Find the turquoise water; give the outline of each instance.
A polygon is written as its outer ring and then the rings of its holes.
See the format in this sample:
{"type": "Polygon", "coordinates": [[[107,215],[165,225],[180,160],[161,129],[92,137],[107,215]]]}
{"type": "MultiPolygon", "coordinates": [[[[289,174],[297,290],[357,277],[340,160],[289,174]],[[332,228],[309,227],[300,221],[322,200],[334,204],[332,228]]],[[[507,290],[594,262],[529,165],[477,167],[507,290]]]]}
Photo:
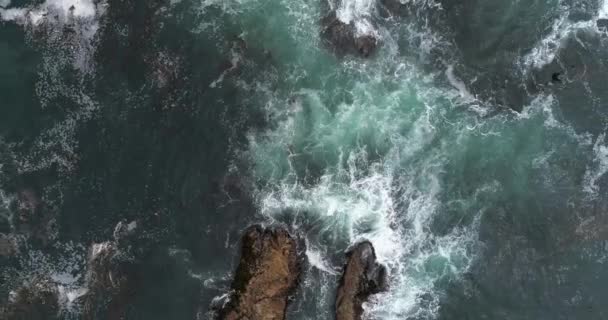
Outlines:
{"type": "MultiPolygon", "coordinates": [[[[288,319],[331,319],[334,293],[346,247],[363,238],[371,241],[390,274],[390,289],[365,305],[365,316],[371,319],[603,319],[608,311],[603,303],[606,253],[605,196],[608,149],[606,145],[606,35],[595,22],[608,15],[608,8],[602,1],[406,1],[345,0],[341,2],[276,0],[186,1],[51,1],[31,3],[14,1],[0,12],[0,128],[2,217],[1,232],[12,235],[21,250],[15,257],[3,259],[1,290],[4,294],[35,273],[50,274],[70,293],[82,288],[86,249],[91,243],[109,240],[115,224],[122,219],[143,221],[151,240],[139,256],[141,280],[128,317],[135,319],[193,319],[197,313],[204,318],[212,299],[227,290],[236,259],[240,230],[252,223],[285,222],[306,237],[308,265],[288,319]],[[342,19],[371,22],[381,44],[369,59],[335,53],[320,35],[320,20],[333,7],[342,19]],[[16,219],[27,190],[43,203],[38,214],[46,236],[38,239],[16,219]],[[38,12],[55,13],[38,21],[38,12]]],[[[63,317],[79,315],[68,300],[63,317]]]]}

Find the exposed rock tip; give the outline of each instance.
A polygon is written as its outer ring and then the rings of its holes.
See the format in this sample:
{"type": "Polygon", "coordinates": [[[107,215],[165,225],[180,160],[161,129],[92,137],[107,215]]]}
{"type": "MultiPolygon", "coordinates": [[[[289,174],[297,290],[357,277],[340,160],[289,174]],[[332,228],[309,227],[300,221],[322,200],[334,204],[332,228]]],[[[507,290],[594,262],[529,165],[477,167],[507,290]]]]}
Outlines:
{"type": "Polygon", "coordinates": [[[363,312],[362,304],[368,299],[370,295],[387,290],[387,272],[385,267],[377,262],[374,247],[369,241],[364,241],[355,245],[347,252],[346,263],[339,285],[336,298],[336,320],[351,320],[360,319],[363,312]]]}
{"type": "Polygon", "coordinates": [[[217,310],[216,319],[248,319],[252,320],[263,319],[284,319],[289,298],[295,289],[297,285],[301,271],[303,244],[284,227],[276,226],[265,228],[255,225],[245,231],[241,241],[241,256],[234,278],[231,291],[226,302],[217,310]]]}
{"type": "Polygon", "coordinates": [[[337,53],[342,54],[355,54],[364,57],[369,57],[376,49],[378,45],[378,39],[374,32],[370,31],[366,32],[359,31],[353,22],[347,23],[339,19],[334,11],[322,19],[322,29],[321,34],[322,38],[334,48],[337,53]]]}
{"type": "Polygon", "coordinates": [[[123,221],[118,223],[113,232],[114,241],[108,241],[100,243],[93,243],[89,251],[89,257],[87,265],[86,281],[87,293],[78,298],[82,305],[83,319],[122,319],[126,316],[127,308],[132,301],[137,280],[136,270],[138,261],[128,253],[133,244],[133,239],[138,231],[136,222],[127,223],[123,221]]]}

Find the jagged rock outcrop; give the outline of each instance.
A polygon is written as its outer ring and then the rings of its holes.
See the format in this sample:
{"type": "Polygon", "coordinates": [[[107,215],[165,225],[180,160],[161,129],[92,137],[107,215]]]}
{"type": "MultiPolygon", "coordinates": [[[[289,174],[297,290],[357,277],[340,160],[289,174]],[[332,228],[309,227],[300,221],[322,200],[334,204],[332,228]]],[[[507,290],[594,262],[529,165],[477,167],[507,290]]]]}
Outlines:
{"type": "Polygon", "coordinates": [[[602,31],[608,31],[608,19],[598,19],[596,23],[597,27],[602,31]]]}
{"type": "MultiPolygon", "coordinates": [[[[378,38],[371,27],[362,30],[352,21],[347,23],[339,19],[335,11],[331,11],[326,17],[322,19],[322,26],[321,37],[339,54],[355,54],[364,57],[369,57],[376,49],[378,45],[378,38]]],[[[370,21],[363,21],[364,24],[371,25],[370,21]]]]}
{"type": "Polygon", "coordinates": [[[125,317],[126,309],[134,294],[133,290],[136,277],[136,263],[128,252],[131,238],[136,234],[137,222],[126,223],[120,221],[114,229],[114,241],[92,244],[89,254],[89,258],[87,266],[86,281],[87,292],[80,299],[84,319],[121,319],[125,317]]]}
{"type": "Polygon", "coordinates": [[[121,260],[121,254],[114,243],[106,242],[107,243],[94,244],[91,250],[87,273],[87,293],[82,297],[83,313],[83,319],[95,319],[102,317],[108,319],[119,319],[123,318],[126,311],[126,307],[132,295],[131,288],[131,283],[134,276],[130,263],[121,260]]]}
{"type": "Polygon", "coordinates": [[[26,188],[17,192],[17,198],[15,212],[13,219],[13,223],[16,232],[26,236],[35,243],[41,245],[46,246],[56,239],[57,233],[54,213],[46,207],[38,192],[32,189],[26,188]]]}
{"type": "Polygon", "coordinates": [[[242,237],[240,261],[235,273],[231,291],[226,300],[218,309],[215,318],[225,320],[245,319],[254,320],[277,320],[284,319],[289,298],[297,285],[301,271],[303,244],[283,227],[278,226],[266,228],[256,225],[247,229],[242,237]]]}
{"type": "Polygon", "coordinates": [[[9,320],[49,320],[58,318],[59,308],[59,292],[56,284],[47,278],[37,277],[11,294],[10,302],[0,308],[0,319],[9,320]]]}
{"type": "Polygon", "coordinates": [[[369,241],[364,241],[351,248],[347,253],[347,260],[337,292],[336,301],[336,320],[356,320],[360,319],[363,311],[362,304],[373,294],[385,291],[387,287],[387,275],[386,268],[382,265],[377,263],[374,249],[372,245],[369,241]]]}

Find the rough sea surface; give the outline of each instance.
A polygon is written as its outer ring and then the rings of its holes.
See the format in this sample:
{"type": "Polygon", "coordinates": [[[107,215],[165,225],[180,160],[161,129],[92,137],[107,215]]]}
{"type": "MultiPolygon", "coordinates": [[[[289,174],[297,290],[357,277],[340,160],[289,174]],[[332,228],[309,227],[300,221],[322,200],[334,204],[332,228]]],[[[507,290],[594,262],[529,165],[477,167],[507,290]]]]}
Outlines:
{"type": "Polygon", "coordinates": [[[140,254],[134,298],[128,309],[128,319],[205,319],[213,299],[228,291],[238,252],[240,234],[249,224],[283,222],[306,237],[308,263],[295,300],[289,307],[288,319],[333,319],[334,297],[345,249],[360,239],[369,239],[389,271],[390,289],[365,304],[366,319],[608,319],[608,136],[608,0],[159,0],[0,0],[0,232],[13,251],[0,257],[0,304],[8,302],[14,289],[38,276],[49,277],[61,286],[61,319],[79,319],[80,309],[72,303],[83,291],[88,247],[111,239],[116,223],[136,221],[148,236],[140,254]],[[338,53],[321,38],[322,19],[333,9],[339,18],[379,37],[379,48],[368,58],[338,53]]]}

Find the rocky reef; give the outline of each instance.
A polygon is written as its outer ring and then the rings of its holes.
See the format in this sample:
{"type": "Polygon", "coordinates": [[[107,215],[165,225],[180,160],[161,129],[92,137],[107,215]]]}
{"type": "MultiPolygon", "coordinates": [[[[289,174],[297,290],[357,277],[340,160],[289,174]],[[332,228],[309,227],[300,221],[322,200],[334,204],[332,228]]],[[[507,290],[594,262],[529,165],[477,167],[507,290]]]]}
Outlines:
{"type": "Polygon", "coordinates": [[[5,305],[0,307],[0,318],[7,320],[44,320],[57,319],[59,311],[59,293],[56,284],[47,278],[40,277],[36,277],[15,291],[11,293],[10,301],[5,305]]]}
{"type": "Polygon", "coordinates": [[[121,319],[125,317],[127,307],[134,293],[133,288],[135,287],[137,262],[128,253],[131,238],[136,235],[137,222],[126,223],[120,221],[115,228],[113,241],[93,244],[90,249],[86,277],[86,293],[79,299],[82,306],[82,314],[84,319],[121,319]]]}
{"type": "Polygon", "coordinates": [[[387,290],[387,272],[385,267],[377,262],[374,248],[368,240],[357,244],[347,252],[346,262],[337,292],[336,299],[336,320],[360,320],[363,312],[362,304],[368,299],[370,295],[387,290]]]}
{"type": "Polygon", "coordinates": [[[289,299],[296,287],[300,276],[304,249],[301,241],[284,227],[276,226],[265,228],[258,225],[254,225],[246,230],[241,241],[241,257],[233,280],[231,292],[225,296],[217,307],[216,319],[228,320],[239,319],[278,319],[284,319],[289,299]]]}
{"type": "Polygon", "coordinates": [[[608,19],[598,19],[596,23],[597,27],[602,31],[608,31],[608,19]]]}
{"type": "MultiPolygon", "coordinates": [[[[7,303],[0,307],[0,318],[9,320],[34,319],[62,319],[66,311],[77,311],[80,319],[125,319],[130,317],[135,298],[140,294],[142,280],[138,272],[142,269],[141,243],[149,243],[149,238],[141,238],[146,231],[135,221],[129,223],[122,221],[117,224],[111,240],[99,243],[93,243],[90,247],[82,286],[71,297],[67,297],[61,286],[49,277],[38,276],[25,282],[20,288],[12,292],[7,303]]],[[[286,318],[287,308],[297,289],[305,261],[305,245],[303,239],[289,231],[286,226],[278,225],[267,227],[252,225],[242,234],[240,256],[231,285],[230,291],[212,303],[212,318],[223,320],[247,319],[254,320],[282,320],[286,318]]],[[[362,304],[373,294],[385,290],[387,286],[387,273],[385,267],[377,262],[373,246],[370,242],[364,241],[353,246],[346,252],[346,261],[337,291],[335,310],[336,320],[361,319],[363,312],[362,304]]]]}
{"type": "MultiPolygon", "coordinates": [[[[214,301],[214,318],[220,320],[249,319],[254,320],[261,319],[266,320],[285,319],[287,306],[297,286],[302,270],[304,248],[301,239],[291,234],[285,227],[277,226],[267,228],[257,225],[247,228],[241,240],[241,255],[232,283],[230,292],[214,301]]],[[[387,290],[387,269],[377,261],[373,245],[368,241],[363,241],[350,248],[346,253],[346,261],[337,291],[334,317],[338,320],[358,320],[362,318],[364,302],[373,294],[387,290]]]]}

